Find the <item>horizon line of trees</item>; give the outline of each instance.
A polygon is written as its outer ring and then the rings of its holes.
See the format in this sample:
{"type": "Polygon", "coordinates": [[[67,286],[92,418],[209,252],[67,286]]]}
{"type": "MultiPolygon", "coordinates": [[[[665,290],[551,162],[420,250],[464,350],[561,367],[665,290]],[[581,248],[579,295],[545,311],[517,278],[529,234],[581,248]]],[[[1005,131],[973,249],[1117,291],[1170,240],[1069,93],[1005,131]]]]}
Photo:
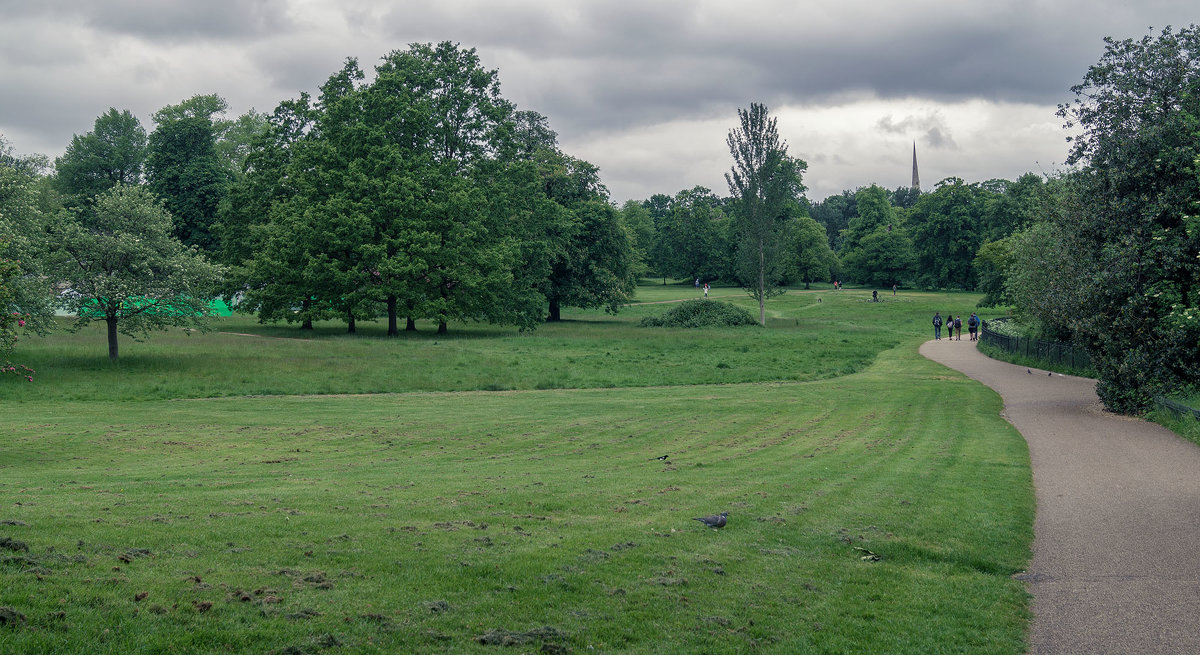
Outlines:
{"type": "Polygon", "coordinates": [[[383,57],[371,82],[352,58],[316,94],[283,101],[272,113],[226,118],[227,105],[218,95],[200,95],[157,111],[149,135],[130,112],[113,109],[97,118],[92,131],[75,137],[52,167],[45,157],[19,157],[0,140],[0,357],[10,352],[17,332],[46,330],[54,304],[72,306],[82,323],[105,320],[113,359],[118,331],[136,335],[169,324],[203,325],[203,303],[182,301],[221,291],[265,321],[343,320],[352,332],[357,321],[387,316],[389,335],[429,318],[444,332],[450,321],[483,321],[526,328],[560,318],[562,306],[617,309],[645,276],[736,283],[760,304],[790,285],[837,280],[869,285],[982,291],[982,305],[1010,304],[1020,320],[1042,335],[1074,340],[1088,350],[1101,378],[1098,391],[1108,408],[1144,412],[1152,395],[1200,380],[1200,222],[1200,30],[1194,26],[1131,40],[1106,39],[1106,50],[1058,112],[1068,125],[1080,127],[1064,173],[971,183],[951,176],[927,192],[866,186],[810,203],[803,195],[804,162],[789,156],[764,105],[741,109],[727,140],[732,160],[727,197],[700,186],[614,206],[595,166],[561,151],[544,115],[518,109],[500,94],[497,70],[483,70],[474,51],[449,42],[413,45],[383,57]]]}

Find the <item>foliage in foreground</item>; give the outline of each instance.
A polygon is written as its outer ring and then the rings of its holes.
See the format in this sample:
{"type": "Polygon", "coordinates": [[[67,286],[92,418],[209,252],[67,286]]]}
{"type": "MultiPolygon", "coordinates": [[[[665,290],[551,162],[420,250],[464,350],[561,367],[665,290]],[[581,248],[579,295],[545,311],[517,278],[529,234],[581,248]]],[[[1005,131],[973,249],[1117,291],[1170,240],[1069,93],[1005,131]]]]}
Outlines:
{"type": "Polygon", "coordinates": [[[1200,157],[1200,94],[1200,28],[1193,26],[1135,40],[1106,39],[1105,53],[1074,88],[1075,102],[1060,106],[1059,115],[1082,132],[1074,141],[1068,163],[1083,166],[1066,179],[1066,203],[1052,224],[1036,227],[1013,240],[1014,269],[1012,298],[1016,306],[1056,332],[1070,333],[1073,341],[1086,347],[1099,375],[1097,393],[1108,409],[1125,413],[1146,412],[1153,397],[1200,378],[1200,218],[1194,214],[1200,198],[1200,178],[1195,164],[1200,157]]]}
{"type": "Polygon", "coordinates": [[[691,300],[677,305],[661,316],[647,316],[642,319],[640,325],[644,327],[677,327],[686,328],[709,327],[731,327],[747,325],[758,325],[757,321],[744,309],[725,302],[701,300],[691,300]]]}

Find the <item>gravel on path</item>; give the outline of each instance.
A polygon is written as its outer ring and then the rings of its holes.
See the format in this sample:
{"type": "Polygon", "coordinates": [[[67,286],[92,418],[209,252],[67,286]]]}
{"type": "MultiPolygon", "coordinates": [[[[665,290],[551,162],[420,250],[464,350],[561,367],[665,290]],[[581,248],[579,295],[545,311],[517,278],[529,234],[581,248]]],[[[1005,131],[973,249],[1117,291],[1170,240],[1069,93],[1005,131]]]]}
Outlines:
{"type": "Polygon", "coordinates": [[[940,340],[923,343],[919,353],[996,389],[1005,402],[1004,415],[1022,434],[1029,445],[1037,505],[1033,558],[1024,578],[1033,597],[1030,653],[1063,653],[1200,653],[1200,448],[1153,423],[1104,412],[1095,393],[1095,381],[1000,362],[980,354],[973,342],[940,340]]]}

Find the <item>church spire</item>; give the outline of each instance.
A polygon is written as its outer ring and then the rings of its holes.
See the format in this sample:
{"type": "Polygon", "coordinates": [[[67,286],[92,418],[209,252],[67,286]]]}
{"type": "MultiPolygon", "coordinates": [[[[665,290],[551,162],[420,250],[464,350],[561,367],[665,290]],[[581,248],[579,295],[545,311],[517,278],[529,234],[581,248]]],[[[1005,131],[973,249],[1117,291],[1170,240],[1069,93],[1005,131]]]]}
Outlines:
{"type": "Polygon", "coordinates": [[[915,139],[913,142],[912,177],[911,188],[918,191],[920,190],[920,186],[916,154],[915,139]]]}

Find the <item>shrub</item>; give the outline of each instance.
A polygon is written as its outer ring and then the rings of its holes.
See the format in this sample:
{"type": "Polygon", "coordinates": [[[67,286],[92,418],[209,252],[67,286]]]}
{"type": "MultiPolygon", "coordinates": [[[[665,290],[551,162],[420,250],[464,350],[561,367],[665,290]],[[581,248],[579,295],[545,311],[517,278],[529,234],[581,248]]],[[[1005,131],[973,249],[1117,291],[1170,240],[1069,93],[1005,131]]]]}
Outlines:
{"type": "Polygon", "coordinates": [[[719,327],[749,325],[759,325],[748,311],[726,302],[702,300],[693,300],[681,303],[659,317],[649,316],[642,319],[640,325],[644,327],[682,327],[686,328],[705,327],[719,327]]]}

